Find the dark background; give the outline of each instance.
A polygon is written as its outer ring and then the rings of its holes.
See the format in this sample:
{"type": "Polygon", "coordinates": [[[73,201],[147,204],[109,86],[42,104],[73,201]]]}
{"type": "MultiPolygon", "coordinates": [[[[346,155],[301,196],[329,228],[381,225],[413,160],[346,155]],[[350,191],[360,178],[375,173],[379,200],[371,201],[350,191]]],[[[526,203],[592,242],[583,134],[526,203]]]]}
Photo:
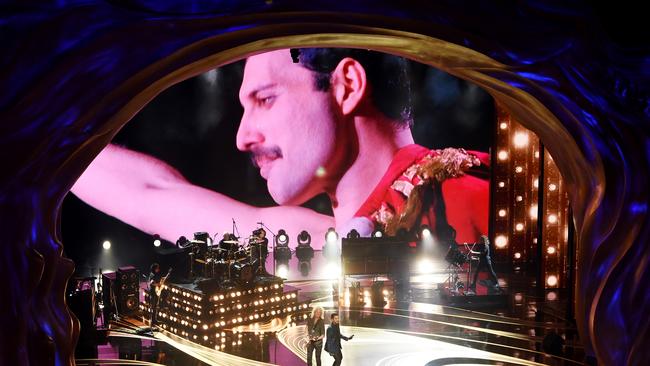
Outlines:
{"type": "MultiPolygon", "coordinates": [[[[243,72],[243,62],[236,62],[182,82],[161,93],[137,115],[118,133],[113,142],[154,156],[177,168],[190,182],[222,193],[239,200],[256,205],[275,205],[266,188],[266,183],[249,161],[248,155],[237,150],[235,146],[235,137],[242,111],[238,98],[238,92],[243,72]]],[[[494,122],[494,103],[492,97],[478,87],[429,66],[410,62],[415,123],[412,129],[415,142],[430,148],[461,147],[472,150],[489,151],[492,145],[494,122]]],[[[120,266],[132,264],[144,271],[156,257],[151,236],[98,211],[69,194],[63,202],[62,213],[62,233],[66,256],[76,263],[77,275],[96,273],[99,268],[113,270],[120,266]],[[104,251],[101,244],[105,240],[111,240],[112,250],[104,251]]],[[[322,213],[331,214],[329,199],[323,194],[304,204],[322,213]]]]}

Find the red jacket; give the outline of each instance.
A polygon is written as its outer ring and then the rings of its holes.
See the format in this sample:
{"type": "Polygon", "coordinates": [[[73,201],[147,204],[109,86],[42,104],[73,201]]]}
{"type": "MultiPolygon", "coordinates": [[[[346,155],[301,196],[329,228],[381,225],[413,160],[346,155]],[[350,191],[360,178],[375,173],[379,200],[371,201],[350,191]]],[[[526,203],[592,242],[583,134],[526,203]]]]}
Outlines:
{"type": "MultiPolygon", "coordinates": [[[[447,222],[456,230],[456,239],[457,243],[470,242],[477,242],[481,235],[487,235],[488,229],[489,201],[489,179],[476,177],[479,175],[487,177],[486,170],[489,166],[489,154],[478,152],[469,152],[481,161],[482,169],[469,169],[468,174],[455,178],[449,178],[443,181],[441,188],[447,222]]],[[[413,144],[402,148],[397,152],[384,176],[366,201],[355,214],[356,217],[365,217],[374,222],[376,226],[383,226],[379,217],[383,212],[389,215],[400,214],[404,209],[408,196],[400,186],[408,187],[418,183],[419,177],[412,174],[413,167],[422,161],[425,157],[438,154],[437,152],[418,145],[413,144]]],[[[434,211],[434,204],[422,206],[427,208],[422,213],[420,224],[435,228],[436,218],[434,211]]]]}

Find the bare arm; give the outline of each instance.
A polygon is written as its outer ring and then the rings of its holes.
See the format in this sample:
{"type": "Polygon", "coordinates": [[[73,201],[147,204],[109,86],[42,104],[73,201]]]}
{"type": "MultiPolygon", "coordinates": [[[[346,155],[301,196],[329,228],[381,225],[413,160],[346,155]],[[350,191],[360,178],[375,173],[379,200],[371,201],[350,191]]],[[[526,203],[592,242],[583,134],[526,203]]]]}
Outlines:
{"type": "MultiPolygon", "coordinates": [[[[248,205],[216,192],[191,184],[177,170],[165,163],[150,156],[113,145],[109,145],[99,154],[72,188],[72,192],[82,200],[97,209],[145,232],[152,234],[158,234],[165,239],[174,242],[181,235],[190,235],[197,231],[219,232],[220,233],[232,231],[232,218],[234,218],[242,235],[247,235],[255,228],[258,221],[262,221],[274,230],[285,229],[293,242],[301,230],[308,230],[313,238],[323,237],[327,228],[335,225],[332,217],[319,214],[311,210],[294,206],[284,206],[261,208],[248,205]]],[[[315,246],[320,246],[320,241],[314,240],[315,246]]]]}

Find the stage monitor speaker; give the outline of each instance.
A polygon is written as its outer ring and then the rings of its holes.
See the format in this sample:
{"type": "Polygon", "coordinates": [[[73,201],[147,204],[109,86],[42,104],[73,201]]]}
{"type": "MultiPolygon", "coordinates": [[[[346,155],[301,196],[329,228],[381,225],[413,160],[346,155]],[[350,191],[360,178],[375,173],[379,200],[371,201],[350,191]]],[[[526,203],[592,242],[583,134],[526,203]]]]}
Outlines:
{"type": "Polygon", "coordinates": [[[118,313],[121,315],[130,315],[138,311],[139,305],[139,271],[132,266],[128,266],[126,267],[120,267],[117,272],[115,289],[116,293],[116,301],[118,313]]]}

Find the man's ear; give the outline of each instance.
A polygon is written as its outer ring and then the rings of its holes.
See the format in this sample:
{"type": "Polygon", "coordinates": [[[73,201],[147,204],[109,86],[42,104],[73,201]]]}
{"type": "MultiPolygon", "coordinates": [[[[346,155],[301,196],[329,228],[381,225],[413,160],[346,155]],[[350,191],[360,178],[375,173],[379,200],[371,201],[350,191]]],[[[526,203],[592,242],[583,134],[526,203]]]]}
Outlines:
{"type": "Polygon", "coordinates": [[[369,91],[368,89],[365,68],[356,60],[348,57],[341,60],[331,75],[331,86],[336,102],[340,109],[343,115],[348,115],[354,111],[361,103],[369,91]]]}

